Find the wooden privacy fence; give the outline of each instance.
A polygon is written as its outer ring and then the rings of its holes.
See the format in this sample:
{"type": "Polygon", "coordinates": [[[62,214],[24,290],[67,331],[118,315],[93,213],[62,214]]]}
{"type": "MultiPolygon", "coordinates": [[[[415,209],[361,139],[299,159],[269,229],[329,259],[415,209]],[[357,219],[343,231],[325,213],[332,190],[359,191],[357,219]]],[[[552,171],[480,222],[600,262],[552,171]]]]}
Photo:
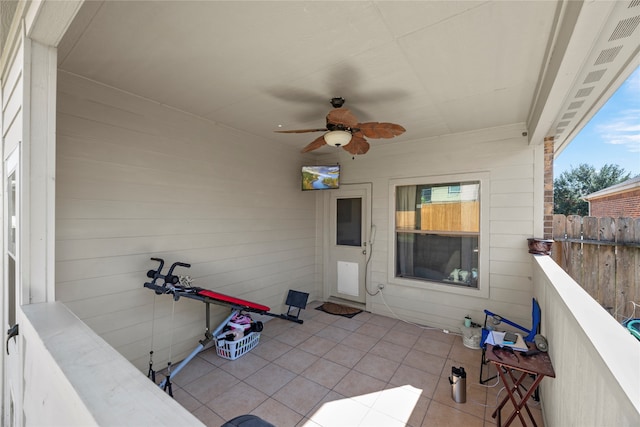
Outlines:
{"type": "MultiPolygon", "coordinates": [[[[553,224],[553,240],[552,257],[566,272],[619,321],[626,319],[634,313],[635,304],[640,304],[640,218],[583,217],[575,215],[554,215],[553,224]]],[[[635,312],[635,317],[640,317],[640,306],[635,312]]]]}

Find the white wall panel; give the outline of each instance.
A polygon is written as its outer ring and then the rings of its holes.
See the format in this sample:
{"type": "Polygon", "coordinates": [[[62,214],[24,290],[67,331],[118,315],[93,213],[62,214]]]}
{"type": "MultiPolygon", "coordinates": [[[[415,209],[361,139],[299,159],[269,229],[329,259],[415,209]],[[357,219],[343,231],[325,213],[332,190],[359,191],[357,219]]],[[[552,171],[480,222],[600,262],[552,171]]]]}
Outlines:
{"type": "MultiPolygon", "coordinates": [[[[165,258],[165,274],[172,261],[192,263],[191,269],[177,268],[174,273],[191,275],[195,285],[268,305],[276,314],[285,311],[284,302],[289,289],[310,292],[312,300],[320,293],[316,251],[316,195],[300,192],[300,168],[304,160],[296,153],[285,152],[268,143],[143,99],[61,72],[58,85],[56,223],[56,270],[57,298],[69,306],[80,318],[141,369],[145,369],[154,327],[154,362],[165,367],[170,351],[174,362],[186,356],[203,339],[205,304],[183,298],[177,302],[143,287],[147,271],[158,266],[150,257],[165,258]]],[[[227,310],[212,306],[213,328],[227,310]]]]}
{"type": "MultiPolygon", "coordinates": [[[[373,288],[379,283],[385,284],[383,297],[393,312],[405,320],[456,331],[461,325],[465,315],[470,314],[477,323],[484,320],[483,308],[489,309],[525,323],[530,322],[531,298],[531,267],[526,238],[531,237],[535,220],[533,203],[534,185],[534,149],[522,135],[521,126],[510,126],[457,135],[449,135],[428,140],[398,143],[393,141],[371,141],[372,148],[366,155],[352,159],[349,155],[340,153],[337,158],[342,166],[341,183],[372,182],[372,223],[377,226],[377,238],[373,250],[370,266],[373,288]],[[389,214],[389,184],[391,180],[419,177],[431,178],[435,176],[470,173],[489,173],[490,194],[482,190],[482,203],[490,203],[489,235],[482,235],[481,239],[489,239],[489,253],[483,255],[489,258],[489,298],[479,295],[461,295],[388,283],[388,258],[393,252],[393,241],[388,241],[388,229],[394,225],[389,214]]],[[[381,295],[369,298],[369,306],[372,311],[393,316],[384,304],[381,295]]],[[[323,161],[333,161],[336,157],[327,156],[323,161]]]]}

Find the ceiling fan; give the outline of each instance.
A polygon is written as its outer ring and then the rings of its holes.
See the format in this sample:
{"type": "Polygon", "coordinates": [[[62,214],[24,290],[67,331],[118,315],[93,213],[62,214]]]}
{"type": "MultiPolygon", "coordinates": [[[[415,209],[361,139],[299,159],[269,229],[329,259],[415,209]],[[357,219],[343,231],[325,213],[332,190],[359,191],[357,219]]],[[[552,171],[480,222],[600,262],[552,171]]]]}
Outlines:
{"type": "Polygon", "coordinates": [[[329,100],[334,109],[329,112],[326,117],[326,128],[294,130],[275,131],[281,133],[293,133],[326,132],[325,134],[317,138],[301,150],[302,154],[319,148],[325,145],[329,145],[342,148],[351,154],[356,155],[364,154],[369,151],[370,146],[365,137],[377,139],[380,138],[392,138],[405,132],[405,128],[397,124],[384,122],[368,122],[360,123],[352,112],[343,107],[345,99],[341,97],[336,97],[329,100]]]}

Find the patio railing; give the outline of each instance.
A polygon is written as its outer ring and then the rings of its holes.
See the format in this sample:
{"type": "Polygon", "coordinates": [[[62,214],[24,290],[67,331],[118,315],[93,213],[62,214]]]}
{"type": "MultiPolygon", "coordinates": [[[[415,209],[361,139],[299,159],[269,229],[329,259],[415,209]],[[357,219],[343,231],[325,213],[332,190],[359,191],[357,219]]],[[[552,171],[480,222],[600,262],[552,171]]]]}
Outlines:
{"type": "Polygon", "coordinates": [[[27,305],[22,307],[23,312],[20,321],[20,339],[24,340],[22,347],[24,364],[23,401],[24,419],[31,425],[90,426],[140,426],[144,425],[163,426],[198,426],[203,424],[189,412],[165,393],[78,318],[60,302],[27,305]]]}
{"type": "Polygon", "coordinates": [[[549,256],[534,255],[533,275],[534,293],[542,308],[542,332],[549,341],[549,351],[557,378],[545,378],[540,386],[545,426],[637,426],[640,419],[640,343],[579,285],[549,256]]]}

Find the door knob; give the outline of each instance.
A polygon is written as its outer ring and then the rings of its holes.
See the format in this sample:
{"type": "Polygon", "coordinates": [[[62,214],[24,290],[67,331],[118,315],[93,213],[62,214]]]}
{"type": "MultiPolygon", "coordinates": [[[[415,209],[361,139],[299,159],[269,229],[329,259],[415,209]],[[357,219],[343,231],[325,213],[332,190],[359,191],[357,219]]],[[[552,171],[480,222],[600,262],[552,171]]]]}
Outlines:
{"type": "Polygon", "coordinates": [[[7,331],[8,336],[6,342],[6,349],[7,355],[9,355],[9,351],[8,344],[10,339],[15,337],[20,334],[19,333],[19,326],[20,325],[16,324],[9,329],[7,331]]]}

